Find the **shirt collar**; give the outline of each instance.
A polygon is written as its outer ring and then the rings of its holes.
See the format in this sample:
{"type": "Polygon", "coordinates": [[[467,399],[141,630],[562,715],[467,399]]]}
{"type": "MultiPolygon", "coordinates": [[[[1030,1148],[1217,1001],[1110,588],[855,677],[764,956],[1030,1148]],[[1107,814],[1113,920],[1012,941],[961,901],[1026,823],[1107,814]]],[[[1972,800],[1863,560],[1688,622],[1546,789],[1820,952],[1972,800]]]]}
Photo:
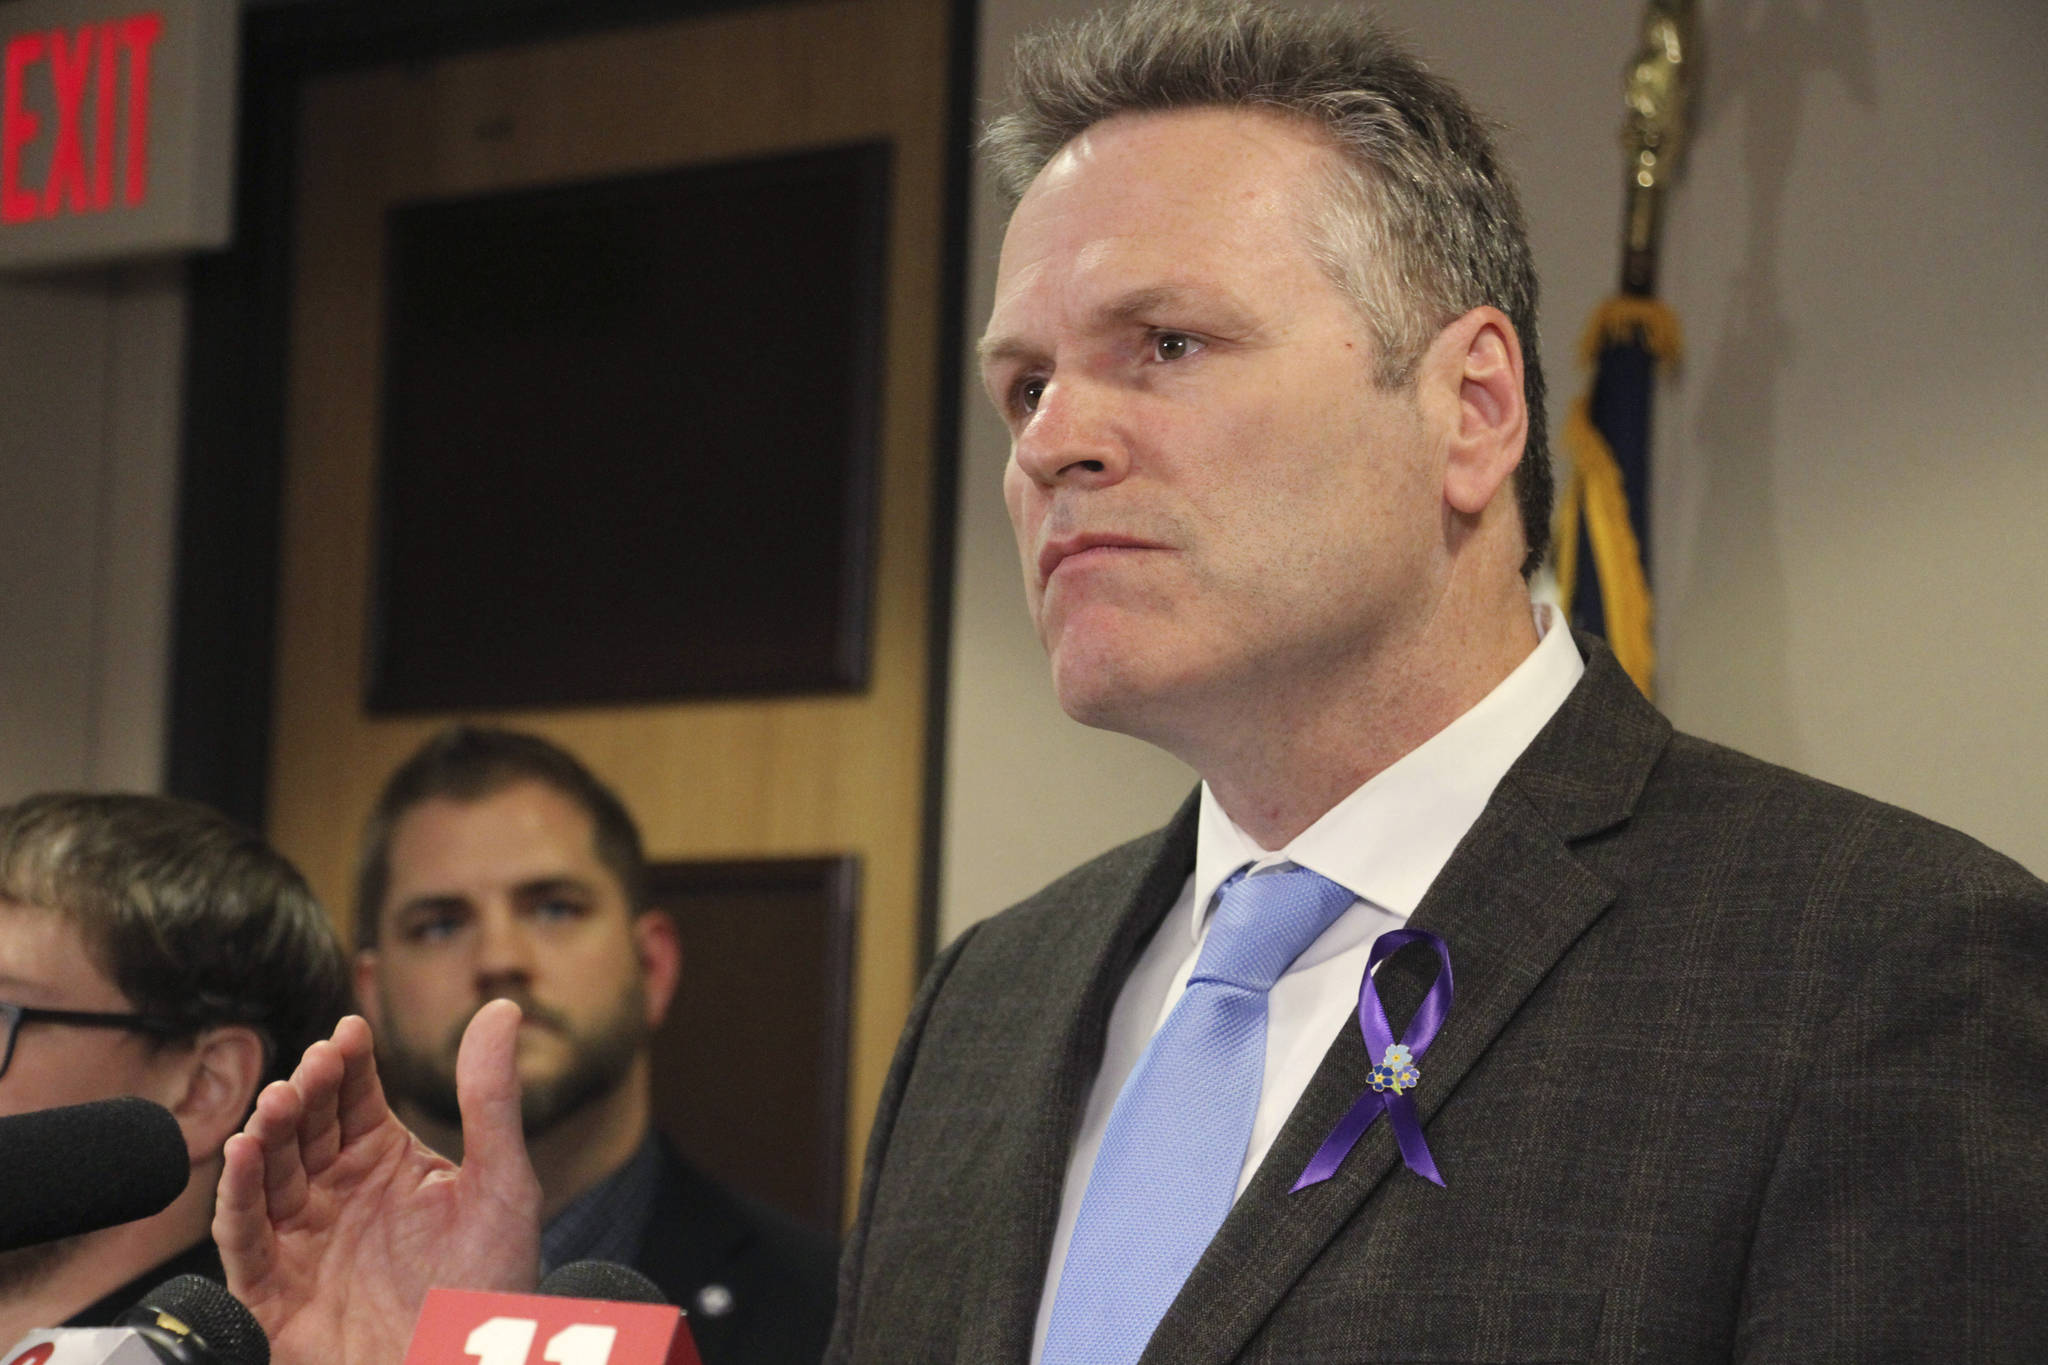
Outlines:
{"type": "Polygon", "coordinates": [[[1412,913],[1509,768],[1561,706],[1584,672],[1584,662],[1554,607],[1542,603],[1534,609],[1541,638],[1535,649],[1486,697],[1431,738],[1361,785],[1279,851],[1265,851],[1227,816],[1204,781],[1201,794],[1190,935],[1197,938],[1216,891],[1238,869],[1291,864],[1306,867],[1347,887],[1357,896],[1404,918],[1412,913]]]}

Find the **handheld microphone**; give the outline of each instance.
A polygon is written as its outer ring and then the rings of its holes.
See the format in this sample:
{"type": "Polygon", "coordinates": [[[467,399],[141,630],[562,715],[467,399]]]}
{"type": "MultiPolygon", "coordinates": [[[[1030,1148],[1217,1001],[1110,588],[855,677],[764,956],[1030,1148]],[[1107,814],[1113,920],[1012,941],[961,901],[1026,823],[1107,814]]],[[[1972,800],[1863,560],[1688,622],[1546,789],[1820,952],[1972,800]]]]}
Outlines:
{"type": "Polygon", "coordinates": [[[167,1365],[269,1365],[270,1349],[267,1336],[253,1314],[220,1283],[199,1274],[185,1274],[163,1283],[117,1319],[117,1326],[140,1329],[167,1365]]]}
{"type": "Polygon", "coordinates": [[[199,1275],[182,1275],[159,1286],[119,1318],[119,1325],[105,1328],[60,1328],[32,1331],[0,1357],[0,1365],[269,1365],[269,1343],[255,1317],[218,1283],[199,1275]]]}
{"type": "Polygon", "coordinates": [[[536,1293],[556,1297],[667,1305],[669,1301],[660,1289],[645,1275],[633,1268],[610,1261],[587,1259],[565,1263],[553,1271],[541,1281],[536,1293]]]}
{"type": "Polygon", "coordinates": [[[3,1252],[103,1229],[161,1212],[186,1189],[191,1169],[182,1130],[166,1108],[136,1097],[124,1097],[0,1117],[0,1243],[3,1252]]]}

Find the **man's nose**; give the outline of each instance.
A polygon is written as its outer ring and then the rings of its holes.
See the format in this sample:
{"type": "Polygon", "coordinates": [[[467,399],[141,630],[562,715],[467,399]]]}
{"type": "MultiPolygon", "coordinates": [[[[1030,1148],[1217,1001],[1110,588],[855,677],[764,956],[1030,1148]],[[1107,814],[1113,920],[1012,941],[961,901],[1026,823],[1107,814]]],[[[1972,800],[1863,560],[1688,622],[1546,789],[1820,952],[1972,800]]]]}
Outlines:
{"type": "Polygon", "coordinates": [[[508,982],[523,984],[531,979],[534,965],[534,947],[531,936],[515,916],[508,913],[492,913],[482,917],[476,964],[476,974],[480,986],[494,986],[508,982]]]}
{"type": "Polygon", "coordinates": [[[1054,378],[1042,392],[1037,408],[1015,438],[1013,455],[1021,471],[1040,486],[1106,486],[1120,481],[1129,470],[1130,459],[1121,406],[1108,386],[1081,378],[1054,378]]]}

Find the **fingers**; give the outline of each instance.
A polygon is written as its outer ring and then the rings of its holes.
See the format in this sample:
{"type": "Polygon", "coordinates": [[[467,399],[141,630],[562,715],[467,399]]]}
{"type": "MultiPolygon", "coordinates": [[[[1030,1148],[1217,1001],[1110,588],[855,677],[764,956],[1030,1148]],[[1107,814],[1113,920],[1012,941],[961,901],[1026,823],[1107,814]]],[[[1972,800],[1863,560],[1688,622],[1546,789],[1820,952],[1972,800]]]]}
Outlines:
{"type": "Polygon", "coordinates": [[[305,1111],[296,1077],[305,1071],[304,1061],[293,1082],[275,1082],[260,1093],[244,1135],[253,1140],[260,1162],[259,1173],[266,1216],[274,1225],[295,1217],[304,1207],[308,1189],[308,1176],[303,1157],[301,1131],[305,1111]]]}
{"type": "Polygon", "coordinates": [[[336,1027],[333,1041],[343,1065],[338,1095],[339,1138],[346,1144],[377,1128],[392,1116],[376,1072],[371,1032],[366,1021],[359,1016],[351,1015],[343,1018],[336,1027]]]}
{"type": "Polygon", "coordinates": [[[227,1140],[211,1232],[221,1255],[230,1291],[246,1299],[248,1288],[270,1272],[274,1245],[266,1198],[265,1161],[261,1140],[245,1133],[232,1136],[227,1140]]]}
{"type": "MultiPolygon", "coordinates": [[[[341,1128],[338,1112],[345,1068],[342,1052],[333,1041],[322,1041],[310,1046],[290,1080],[297,1099],[296,1132],[302,1176],[318,1176],[332,1161],[341,1144],[341,1128]]],[[[273,1184],[273,1201],[277,1193],[273,1184]]]]}
{"type": "Polygon", "coordinates": [[[516,1051],[521,1013],[516,1003],[502,998],[485,1004],[469,1022],[458,1051],[456,1072],[457,1094],[462,1118],[465,1176],[474,1179],[495,1198],[538,1214],[539,1188],[526,1153],[522,1125],[516,1051]]]}
{"type": "MultiPolygon", "coordinates": [[[[343,1115],[350,1104],[360,1111],[367,1103],[382,1104],[380,1091],[367,1099],[361,1073],[368,1066],[368,1028],[352,1016],[337,1026],[336,1037],[309,1046],[289,1081],[273,1083],[261,1092],[245,1130],[253,1177],[260,1183],[261,1215],[272,1224],[282,1224],[296,1217],[306,1206],[310,1183],[335,1161],[345,1138],[343,1115]]],[[[376,1091],[373,1070],[368,1079],[368,1091],[376,1091]]],[[[252,1196],[243,1191],[244,1202],[253,1208],[252,1196]]]]}

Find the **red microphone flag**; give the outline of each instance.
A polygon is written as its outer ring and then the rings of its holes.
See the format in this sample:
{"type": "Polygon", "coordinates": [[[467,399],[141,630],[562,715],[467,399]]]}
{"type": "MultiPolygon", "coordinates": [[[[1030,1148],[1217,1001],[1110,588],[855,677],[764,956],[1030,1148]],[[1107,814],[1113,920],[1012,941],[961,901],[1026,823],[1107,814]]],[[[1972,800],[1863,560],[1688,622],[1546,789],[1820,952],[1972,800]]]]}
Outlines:
{"type": "Polygon", "coordinates": [[[702,1365],[681,1311],[675,1306],[435,1288],[429,1291],[403,1365],[702,1365]]]}

